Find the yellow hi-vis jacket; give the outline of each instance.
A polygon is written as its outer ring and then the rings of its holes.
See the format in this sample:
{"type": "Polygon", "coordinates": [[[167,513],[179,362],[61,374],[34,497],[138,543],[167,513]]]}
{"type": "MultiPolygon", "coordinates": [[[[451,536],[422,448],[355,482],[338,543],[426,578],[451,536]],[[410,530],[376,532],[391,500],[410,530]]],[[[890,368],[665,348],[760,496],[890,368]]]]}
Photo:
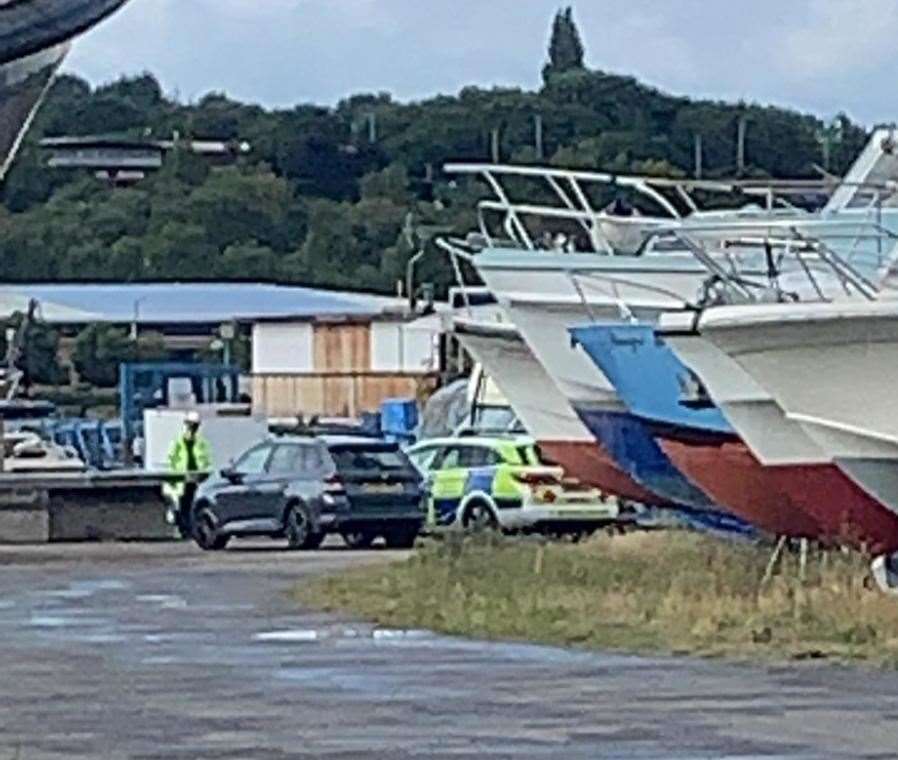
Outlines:
{"type": "MultiPolygon", "coordinates": [[[[188,473],[188,445],[185,434],[181,433],[173,442],[169,451],[168,460],[169,469],[176,473],[188,473]]],[[[212,467],[211,450],[208,440],[199,432],[194,436],[193,451],[196,467],[195,472],[209,472],[212,467]]],[[[185,488],[185,481],[167,484],[166,491],[172,498],[178,499],[183,495],[185,488]]]]}

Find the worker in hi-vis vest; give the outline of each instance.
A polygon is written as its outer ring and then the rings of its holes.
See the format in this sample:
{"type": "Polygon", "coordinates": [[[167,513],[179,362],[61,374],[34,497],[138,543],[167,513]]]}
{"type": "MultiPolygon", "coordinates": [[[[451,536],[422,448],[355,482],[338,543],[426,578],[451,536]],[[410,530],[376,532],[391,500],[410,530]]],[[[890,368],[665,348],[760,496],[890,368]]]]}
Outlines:
{"type": "Polygon", "coordinates": [[[168,459],[169,469],[173,472],[185,475],[184,479],[167,486],[167,492],[176,506],[173,519],[185,537],[191,534],[192,505],[198,482],[191,474],[207,474],[212,468],[211,450],[208,440],[200,433],[201,420],[197,411],[189,411],[185,417],[183,430],[173,442],[169,451],[168,459]]]}

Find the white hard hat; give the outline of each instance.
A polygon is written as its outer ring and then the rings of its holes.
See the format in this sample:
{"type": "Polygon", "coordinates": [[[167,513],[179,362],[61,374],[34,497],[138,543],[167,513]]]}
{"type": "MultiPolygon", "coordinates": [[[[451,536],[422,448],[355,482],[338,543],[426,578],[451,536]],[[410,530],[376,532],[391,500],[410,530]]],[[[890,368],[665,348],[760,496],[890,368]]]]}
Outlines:
{"type": "Polygon", "coordinates": [[[185,421],[186,423],[199,425],[201,421],[200,414],[196,411],[190,411],[186,414],[185,421]]]}

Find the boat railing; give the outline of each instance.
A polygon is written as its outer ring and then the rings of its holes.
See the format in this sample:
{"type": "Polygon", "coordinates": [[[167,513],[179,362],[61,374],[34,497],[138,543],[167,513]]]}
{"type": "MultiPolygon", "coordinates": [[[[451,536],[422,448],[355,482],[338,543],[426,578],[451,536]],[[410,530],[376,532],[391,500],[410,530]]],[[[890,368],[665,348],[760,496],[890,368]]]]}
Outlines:
{"type": "Polygon", "coordinates": [[[779,231],[775,239],[764,241],[763,248],[765,259],[767,283],[758,282],[740,269],[740,257],[725,256],[730,268],[724,267],[719,260],[720,255],[708,251],[700,240],[683,231],[673,232],[677,237],[708,270],[713,279],[722,283],[741,300],[747,297],[752,298],[755,292],[762,292],[768,295],[773,290],[780,298],[797,299],[798,293],[781,291],[779,280],[784,274],[796,271],[802,273],[819,301],[833,300],[826,291],[823,275],[829,273],[828,283],[835,279],[845,294],[851,296],[856,294],[868,300],[876,299],[877,286],[822,238],[814,237],[793,226],[779,231]],[[789,270],[786,263],[793,259],[798,269],[789,270]]]}
{"type": "Polygon", "coordinates": [[[611,293],[605,290],[599,292],[604,297],[612,296],[610,302],[617,308],[622,318],[626,321],[634,322],[638,320],[619,289],[623,286],[628,289],[661,296],[677,304],[668,306],[668,300],[659,303],[671,310],[675,308],[693,310],[698,310],[699,305],[690,301],[674,290],[617,275],[574,268],[564,270],[577,294],[585,313],[592,322],[598,321],[593,306],[593,300],[586,291],[591,290],[594,294],[600,285],[611,285],[611,293]]]}
{"type": "Polygon", "coordinates": [[[629,320],[634,318],[628,302],[633,300],[633,290],[662,296],[671,303],[670,309],[698,310],[714,303],[749,303],[769,300],[772,296],[781,301],[809,300],[806,294],[784,290],[779,283],[779,277],[788,272],[797,272],[803,275],[814,295],[811,300],[832,301],[826,286],[834,279],[846,294],[873,300],[876,296],[876,286],[844,260],[842,256],[822,241],[803,234],[797,230],[791,230],[792,238],[780,237],[781,250],[778,257],[771,246],[766,247],[764,261],[748,263],[742,259],[722,256],[719,251],[709,251],[701,242],[680,231],[671,232],[708,272],[708,277],[694,299],[684,298],[682,294],[672,289],[613,273],[575,267],[561,268],[569,278],[588,317],[595,322],[594,296],[601,285],[601,296],[617,306],[622,318],[629,320]],[[793,258],[798,266],[790,270],[784,264],[793,258]],[[830,276],[824,282],[823,273],[828,272],[830,276]],[[627,297],[620,291],[625,287],[627,297]]]}
{"type": "Polygon", "coordinates": [[[448,255],[465,310],[469,317],[473,317],[473,311],[470,294],[473,287],[466,283],[463,271],[460,262],[463,261],[473,265],[473,258],[476,251],[467,241],[452,237],[438,236],[435,240],[436,246],[448,255]]]}
{"type": "MultiPolygon", "coordinates": [[[[769,224],[778,221],[795,221],[796,216],[807,216],[807,223],[819,222],[810,213],[797,208],[786,200],[787,195],[816,191],[828,194],[838,187],[848,185],[869,189],[874,201],[864,211],[881,216],[882,200],[895,194],[898,189],[897,183],[836,182],[830,178],[819,180],[698,180],[629,175],[545,167],[473,163],[457,163],[444,166],[448,174],[476,176],[482,179],[493,192],[494,198],[481,200],[477,205],[478,223],[481,232],[491,246],[495,239],[489,217],[497,213],[503,232],[522,247],[530,250],[547,246],[549,241],[540,241],[526,220],[541,220],[541,224],[563,220],[574,223],[585,233],[592,252],[617,253],[602,229],[603,223],[640,225],[648,230],[658,226],[684,224],[709,212],[701,210],[692,194],[697,191],[735,194],[764,198],[766,208],[755,211],[756,217],[739,219],[739,209],[732,209],[733,217],[727,223],[739,227],[769,224]],[[597,209],[590,197],[591,188],[596,185],[629,189],[651,200],[660,212],[656,215],[642,215],[634,211],[631,215],[616,214],[605,209],[597,209]],[[536,180],[541,186],[537,193],[531,185],[525,202],[514,200],[515,181],[520,179],[536,180]],[[553,199],[554,203],[533,202],[540,194],[553,199]],[[679,200],[680,209],[664,192],[679,200]],[[778,219],[788,213],[788,219],[778,219]]],[[[729,209],[721,209],[720,214],[727,214],[729,209]]]]}
{"type": "Polygon", "coordinates": [[[735,249],[762,246],[785,247],[801,241],[815,250],[824,244],[832,254],[838,246],[840,260],[856,268],[860,259],[868,255],[875,256],[875,267],[881,267],[898,259],[898,234],[878,220],[869,219],[864,213],[857,218],[785,219],[748,222],[721,221],[710,223],[691,223],[652,230],[645,246],[646,250],[651,249],[654,240],[669,235],[689,235],[716,240],[722,249],[735,249]],[[874,251],[864,246],[873,243],[874,251]]]}

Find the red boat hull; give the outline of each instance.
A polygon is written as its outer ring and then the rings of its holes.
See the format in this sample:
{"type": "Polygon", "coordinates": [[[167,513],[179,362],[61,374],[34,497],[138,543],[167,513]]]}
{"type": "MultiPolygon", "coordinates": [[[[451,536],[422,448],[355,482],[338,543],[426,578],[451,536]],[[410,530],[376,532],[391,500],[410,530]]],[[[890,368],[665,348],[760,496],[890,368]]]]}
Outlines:
{"type": "Polygon", "coordinates": [[[876,553],[894,551],[898,546],[898,516],[868,494],[832,464],[764,466],[742,441],[734,440],[703,443],[660,436],[659,444],[678,469],[724,508],[760,528],[775,534],[811,538],[829,543],[847,543],[876,553]]]}
{"type": "Polygon", "coordinates": [[[539,447],[547,457],[562,466],[571,475],[611,495],[649,505],[661,505],[665,503],[662,499],[638,484],[616,464],[609,455],[604,452],[597,442],[579,441],[539,440],[539,447]]]}

